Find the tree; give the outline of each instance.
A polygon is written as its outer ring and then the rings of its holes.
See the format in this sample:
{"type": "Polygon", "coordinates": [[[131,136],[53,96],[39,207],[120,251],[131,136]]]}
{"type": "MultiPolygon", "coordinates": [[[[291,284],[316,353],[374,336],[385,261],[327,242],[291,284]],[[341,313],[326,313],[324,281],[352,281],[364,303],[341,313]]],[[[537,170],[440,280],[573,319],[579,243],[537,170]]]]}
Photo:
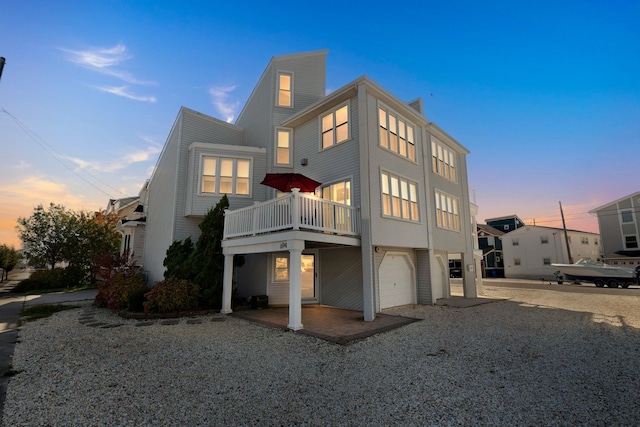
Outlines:
{"type": "Polygon", "coordinates": [[[66,210],[64,206],[51,203],[46,211],[42,205],[37,206],[30,217],[18,219],[18,231],[23,244],[23,251],[31,264],[48,264],[53,269],[57,263],[67,261],[69,266],[90,274],[94,282],[101,260],[105,257],[111,257],[118,254],[120,242],[120,235],[115,229],[118,217],[111,215],[106,215],[81,211],[77,212],[66,210]]]}
{"type": "Polygon", "coordinates": [[[203,305],[217,307],[221,306],[224,265],[224,257],[221,244],[223,239],[224,225],[224,212],[229,206],[228,198],[225,194],[215,207],[209,210],[199,225],[201,233],[194,249],[190,237],[183,242],[174,242],[167,251],[164,264],[167,268],[164,277],[168,279],[173,277],[190,281],[198,285],[200,292],[200,300],[203,305]]]}
{"type": "Polygon", "coordinates": [[[65,261],[65,250],[68,245],[68,239],[75,230],[74,218],[72,213],[67,211],[64,206],[51,203],[46,211],[41,204],[35,208],[31,216],[27,218],[19,217],[17,229],[22,242],[24,254],[32,265],[47,264],[54,268],[56,264],[65,261]]]}
{"type": "Polygon", "coordinates": [[[8,279],[8,275],[15,267],[20,261],[22,257],[19,251],[15,250],[13,247],[9,247],[3,244],[4,245],[0,245],[0,267],[3,271],[0,277],[0,282],[6,279],[8,279]]]}

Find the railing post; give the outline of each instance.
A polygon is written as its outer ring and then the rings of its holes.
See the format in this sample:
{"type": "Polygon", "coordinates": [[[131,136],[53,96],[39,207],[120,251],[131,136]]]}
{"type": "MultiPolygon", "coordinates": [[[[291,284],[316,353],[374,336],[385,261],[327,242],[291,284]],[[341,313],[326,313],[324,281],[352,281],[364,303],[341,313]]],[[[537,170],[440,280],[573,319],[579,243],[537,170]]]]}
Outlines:
{"type": "Polygon", "coordinates": [[[299,193],[300,189],[296,188],[291,188],[291,212],[292,218],[291,218],[293,230],[299,230],[300,228],[299,200],[299,193]]]}
{"type": "Polygon", "coordinates": [[[228,222],[229,224],[229,219],[228,215],[230,211],[228,210],[230,209],[225,209],[224,212],[224,219],[223,234],[223,238],[224,240],[229,233],[229,227],[228,222]]]}
{"type": "Polygon", "coordinates": [[[257,233],[258,225],[258,216],[259,218],[258,211],[258,205],[261,203],[258,201],[254,201],[253,204],[254,204],[252,208],[252,234],[254,237],[257,233]]]}

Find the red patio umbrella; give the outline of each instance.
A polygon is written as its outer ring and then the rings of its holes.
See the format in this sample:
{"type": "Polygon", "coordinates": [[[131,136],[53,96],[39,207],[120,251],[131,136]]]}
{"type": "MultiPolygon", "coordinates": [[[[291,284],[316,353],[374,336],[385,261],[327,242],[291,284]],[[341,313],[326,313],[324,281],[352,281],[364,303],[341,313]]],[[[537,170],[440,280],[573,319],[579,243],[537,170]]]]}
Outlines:
{"type": "Polygon", "coordinates": [[[290,192],[292,188],[299,188],[301,192],[314,192],[317,187],[322,184],[299,173],[268,173],[262,181],[261,184],[272,187],[282,192],[290,192]]]}

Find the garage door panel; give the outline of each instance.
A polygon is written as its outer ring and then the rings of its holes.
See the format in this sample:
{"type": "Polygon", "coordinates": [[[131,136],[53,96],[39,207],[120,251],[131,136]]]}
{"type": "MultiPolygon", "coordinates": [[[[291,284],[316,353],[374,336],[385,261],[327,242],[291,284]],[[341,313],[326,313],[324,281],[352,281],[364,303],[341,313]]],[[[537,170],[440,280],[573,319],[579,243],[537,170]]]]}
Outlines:
{"type": "Polygon", "coordinates": [[[379,268],[379,279],[380,309],[414,303],[414,277],[413,267],[407,255],[401,254],[387,254],[382,261],[379,268]]]}

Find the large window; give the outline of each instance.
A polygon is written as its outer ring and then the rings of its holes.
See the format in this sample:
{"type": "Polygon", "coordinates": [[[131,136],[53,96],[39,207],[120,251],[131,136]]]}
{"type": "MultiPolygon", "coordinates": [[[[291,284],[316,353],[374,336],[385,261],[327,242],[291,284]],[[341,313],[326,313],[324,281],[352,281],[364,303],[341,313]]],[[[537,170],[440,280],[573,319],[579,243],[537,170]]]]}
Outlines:
{"type": "Polygon", "coordinates": [[[415,148],[414,129],[413,125],[400,116],[385,107],[381,106],[378,108],[379,128],[379,142],[380,146],[396,153],[415,162],[415,148]]]}
{"type": "Polygon", "coordinates": [[[275,105],[285,107],[292,107],[293,77],[291,73],[279,72],[278,75],[278,84],[277,101],[275,105]]]}
{"type": "Polygon", "coordinates": [[[348,140],[350,136],[349,133],[349,114],[348,103],[338,108],[321,117],[322,141],[322,148],[324,149],[348,140]]]}
{"type": "Polygon", "coordinates": [[[326,200],[330,200],[331,201],[348,205],[351,205],[350,182],[349,180],[331,184],[322,188],[322,192],[321,197],[326,200]]]}
{"type": "Polygon", "coordinates": [[[291,157],[292,153],[291,146],[292,139],[291,137],[292,133],[290,129],[282,129],[280,128],[276,130],[276,153],[275,164],[278,166],[292,166],[292,161],[291,157]]]}
{"type": "Polygon", "coordinates": [[[432,146],[432,166],[433,172],[438,174],[454,182],[457,182],[456,162],[455,152],[447,147],[434,137],[432,137],[431,148],[432,146]]]}
{"type": "Polygon", "coordinates": [[[444,228],[452,230],[460,231],[459,199],[436,190],[435,194],[436,204],[436,222],[438,227],[444,228]]]}
{"type": "Polygon", "coordinates": [[[381,172],[381,178],[382,200],[382,212],[383,216],[395,217],[413,221],[419,221],[419,213],[417,193],[417,184],[386,172],[381,172]]]}
{"type": "Polygon", "coordinates": [[[251,160],[221,157],[202,156],[201,193],[213,194],[242,195],[240,196],[250,195],[250,182],[251,160]]]}

